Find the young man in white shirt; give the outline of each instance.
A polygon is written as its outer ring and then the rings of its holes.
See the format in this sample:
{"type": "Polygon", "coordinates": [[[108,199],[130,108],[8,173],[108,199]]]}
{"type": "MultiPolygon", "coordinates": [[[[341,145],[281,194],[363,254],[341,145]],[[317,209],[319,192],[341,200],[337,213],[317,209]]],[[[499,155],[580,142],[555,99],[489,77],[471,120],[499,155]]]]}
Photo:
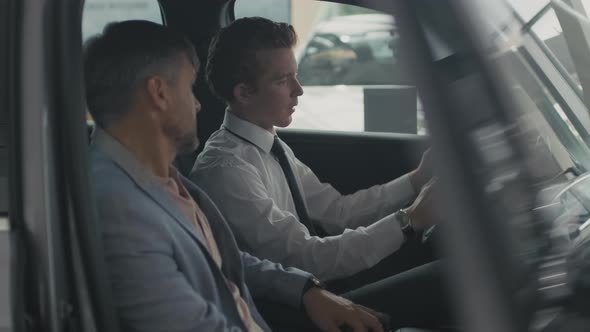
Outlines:
{"type": "Polygon", "coordinates": [[[321,183],[312,170],[297,159],[290,148],[276,136],[275,127],[287,127],[303,90],[297,79],[297,65],[293,51],[297,36],[292,26],[259,18],[245,18],[236,21],[221,31],[211,43],[206,72],[208,81],[214,93],[227,103],[227,109],[222,127],[209,138],[192,171],[191,179],[204,188],[224,212],[242,249],[260,256],[309,271],[324,281],[351,279],[350,283],[336,290],[348,290],[389,276],[400,269],[385,259],[396,252],[413,233],[431,226],[431,219],[426,217],[430,199],[429,190],[421,188],[431,179],[427,154],[417,169],[393,181],[348,195],[342,195],[329,184],[321,183]],[[419,195],[423,196],[407,209],[400,210],[419,195]],[[321,236],[323,229],[330,236],[321,236]],[[364,275],[361,279],[352,280],[359,275],[364,275]]]}

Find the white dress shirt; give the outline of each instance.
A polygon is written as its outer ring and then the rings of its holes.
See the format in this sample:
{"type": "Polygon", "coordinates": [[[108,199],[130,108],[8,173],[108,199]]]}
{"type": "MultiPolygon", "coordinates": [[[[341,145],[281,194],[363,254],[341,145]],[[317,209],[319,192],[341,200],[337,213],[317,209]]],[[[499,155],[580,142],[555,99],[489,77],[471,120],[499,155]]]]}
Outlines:
{"type": "Polygon", "coordinates": [[[311,219],[329,233],[337,235],[324,237],[310,236],[308,229],[299,221],[291,193],[285,176],[277,160],[270,152],[274,138],[273,134],[249,122],[243,120],[228,111],[221,128],[213,134],[206,143],[204,150],[198,157],[190,178],[207,192],[217,205],[230,224],[240,247],[253,255],[305,270],[325,281],[349,276],[371,267],[398,249],[404,240],[400,227],[393,213],[415,197],[415,192],[407,174],[384,185],[375,186],[349,195],[342,195],[329,184],[321,183],[312,170],[295,157],[291,149],[283,142],[287,156],[292,166],[311,219]]]}

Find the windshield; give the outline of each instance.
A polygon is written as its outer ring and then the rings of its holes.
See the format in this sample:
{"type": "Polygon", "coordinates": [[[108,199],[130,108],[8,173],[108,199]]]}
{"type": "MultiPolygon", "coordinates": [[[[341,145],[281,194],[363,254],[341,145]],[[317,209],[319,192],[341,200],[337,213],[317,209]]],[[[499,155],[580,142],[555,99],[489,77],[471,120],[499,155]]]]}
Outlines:
{"type": "MultiPolygon", "coordinates": [[[[515,307],[530,309],[518,292],[539,292],[543,298],[565,299],[569,291],[569,271],[577,271],[576,265],[587,269],[587,265],[572,263],[567,258],[576,242],[581,238],[581,228],[590,215],[589,189],[590,177],[585,174],[590,168],[590,112],[590,84],[586,83],[590,57],[590,26],[585,6],[590,9],[590,2],[571,0],[568,5],[560,1],[509,0],[504,2],[484,0],[464,0],[465,8],[454,9],[473,33],[468,40],[462,27],[446,19],[444,1],[424,1],[418,19],[424,33],[435,78],[443,83],[445,96],[453,101],[443,114],[451,120],[447,125],[460,134],[452,142],[475,151],[464,159],[469,166],[460,170],[465,173],[472,172],[481,184],[482,202],[479,208],[491,216],[489,220],[466,218],[461,225],[453,229],[457,234],[448,246],[458,257],[470,247],[457,245],[477,232],[462,237],[459,233],[465,226],[478,225],[479,238],[497,258],[497,279],[507,280],[508,294],[515,294],[515,307]],[[475,50],[489,61],[482,61],[474,55],[475,50]]],[[[464,196],[455,203],[463,209],[477,205],[464,196]]],[[[436,105],[424,103],[430,119],[437,119],[436,105]]],[[[469,278],[465,278],[458,289],[469,287],[469,278]]],[[[464,295],[465,301],[478,301],[477,296],[464,295]]],[[[461,258],[469,259],[470,253],[461,258]]]]}
{"type": "Polygon", "coordinates": [[[559,179],[567,173],[579,174],[590,169],[590,157],[589,142],[590,116],[588,110],[590,103],[590,76],[586,73],[590,67],[590,45],[587,39],[590,34],[590,22],[585,8],[590,8],[590,1],[572,1],[577,5],[571,6],[561,1],[510,0],[503,6],[481,1],[482,6],[489,7],[487,20],[481,27],[486,35],[491,36],[489,46],[489,55],[505,72],[516,105],[514,117],[515,131],[521,135],[529,153],[530,168],[537,183],[559,179]]]}

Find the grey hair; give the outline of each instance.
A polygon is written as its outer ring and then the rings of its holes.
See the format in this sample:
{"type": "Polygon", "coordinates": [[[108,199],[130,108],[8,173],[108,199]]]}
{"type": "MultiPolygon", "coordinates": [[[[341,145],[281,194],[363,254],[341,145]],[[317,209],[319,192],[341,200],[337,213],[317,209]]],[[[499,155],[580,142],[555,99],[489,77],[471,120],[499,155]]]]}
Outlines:
{"type": "Polygon", "coordinates": [[[185,55],[196,68],[199,63],[194,47],[188,39],[181,34],[166,27],[149,21],[126,21],[108,24],[101,33],[87,41],[84,48],[84,70],[87,106],[96,123],[104,128],[127,113],[130,109],[139,88],[148,77],[159,75],[170,81],[175,81],[178,73],[181,57],[185,55]]]}

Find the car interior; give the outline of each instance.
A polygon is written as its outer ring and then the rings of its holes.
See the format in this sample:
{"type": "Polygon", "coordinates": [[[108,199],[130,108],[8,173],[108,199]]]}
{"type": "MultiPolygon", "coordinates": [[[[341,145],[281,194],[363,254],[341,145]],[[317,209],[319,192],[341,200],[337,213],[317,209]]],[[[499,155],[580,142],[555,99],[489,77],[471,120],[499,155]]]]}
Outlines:
{"type": "MultiPolygon", "coordinates": [[[[526,17],[515,6],[505,12],[486,2],[451,1],[307,0],[312,9],[321,4],[352,6],[365,16],[369,10],[393,16],[397,68],[410,68],[410,72],[376,84],[336,84],[328,90],[320,83],[304,87],[311,98],[325,99],[315,112],[328,112],[326,129],[319,127],[324,120],[307,115],[312,126],[281,129],[277,133],[316,174],[344,194],[386,182],[415,168],[423,152],[432,145],[437,163],[437,173],[445,190],[440,215],[450,222],[436,230],[436,250],[448,260],[448,288],[454,299],[454,312],[464,331],[586,331],[590,325],[588,307],[588,192],[586,170],[590,162],[590,120],[585,93],[590,45],[579,42],[588,33],[590,25],[571,10],[582,3],[577,0],[547,2],[526,17]],[[364,107],[361,130],[333,130],[333,121],[358,121],[344,109],[357,102],[364,107]],[[536,24],[552,14],[564,29],[556,36],[543,37],[536,24]],[[410,113],[410,129],[391,130],[385,123],[398,121],[410,113]],[[352,97],[333,108],[331,92],[352,97]],[[476,7],[490,17],[478,21],[470,10],[476,7]],[[567,232],[557,233],[554,222],[565,225],[567,232]]],[[[0,331],[121,331],[110,294],[91,182],[88,175],[88,139],[94,125],[86,113],[82,72],[82,49],[86,31],[100,31],[104,23],[131,18],[113,15],[92,26],[87,22],[86,9],[107,13],[118,5],[97,1],[0,1],[0,178],[0,265],[6,272],[0,278],[0,331]]],[[[153,0],[153,19],[182,32],[194,43],[201,64],[205,64],[210,40],[218,30],[240,16],[236,8],[259,2],[261,15],[269,4],[262,0],[153,0]]],[[[203,75],[199,75],[194,90],[203,107],[198,116],[198,131],[201,147],[223,121],[225,106],[208,88],[203,75]]],[[[343,61],[368,60],[369,44],[349,43],[339,49],[335,62],[314,64],[325,70],[337,70],[343,61]]],[[[264,314],[275,331],[293,331],[289,325],[297,315],[278,307],[264,314]]],[[[348,40],[342,36],[334,37],[326,30],[300,40],[304,62],[309,61],[309,48],[333,37],[336,45],[348,40]]],[[[198,152],[177,158],[175,164],[185,176],[192,168],[198,152]]],[[[142,9],[146,1],[126,1],[118,3],[121,8],[142,9]]],[[[270,0],[276,7],[301,0],[270,0]]],[[[300,12],[300,20],[310,23],[309,12],[300,12]]],[[[296,17],[297,13],[291,6],[285,11],[296,17]]],[[[257,15],[252,7],[247,15],[257,15]]]]}

